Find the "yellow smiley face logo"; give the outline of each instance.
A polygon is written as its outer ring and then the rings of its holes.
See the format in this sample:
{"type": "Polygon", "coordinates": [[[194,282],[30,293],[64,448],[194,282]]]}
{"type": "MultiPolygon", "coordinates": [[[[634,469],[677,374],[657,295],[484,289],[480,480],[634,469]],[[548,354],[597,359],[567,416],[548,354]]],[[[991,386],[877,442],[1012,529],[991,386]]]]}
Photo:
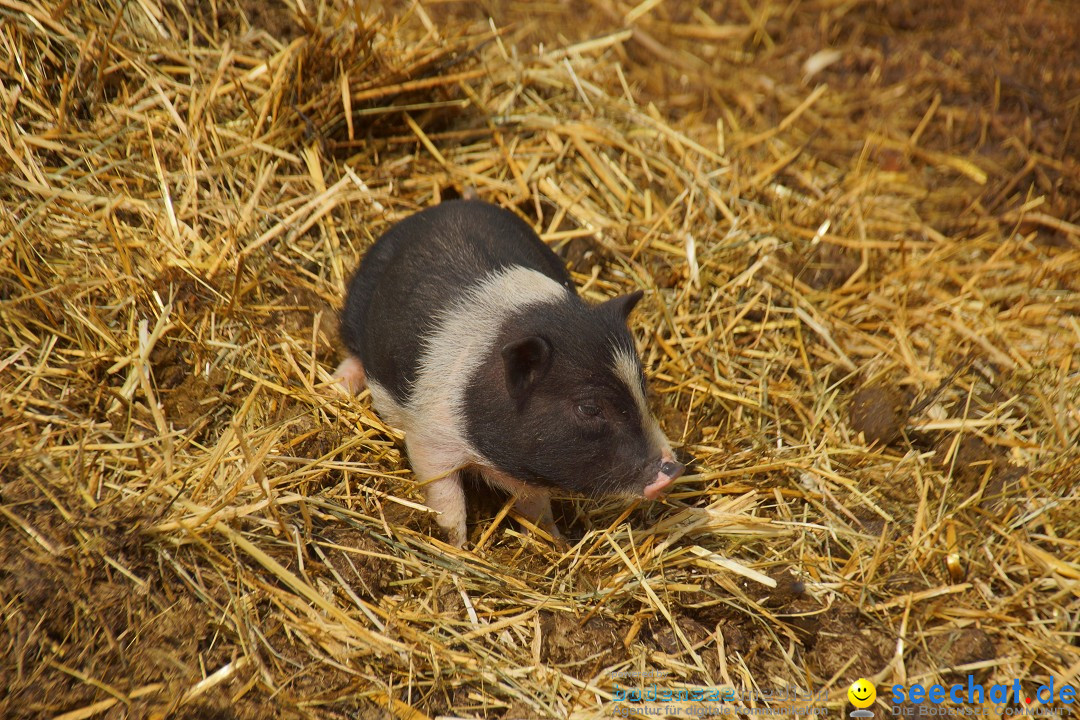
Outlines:
{"type": "Polygon", "coordinates": [[[874,686],[864,678],[860,678],[849,687],[848,692],[848,697],[852,705],[859,709],[864,709],[873,704],[876,698],[876,690],[874,686]]]}

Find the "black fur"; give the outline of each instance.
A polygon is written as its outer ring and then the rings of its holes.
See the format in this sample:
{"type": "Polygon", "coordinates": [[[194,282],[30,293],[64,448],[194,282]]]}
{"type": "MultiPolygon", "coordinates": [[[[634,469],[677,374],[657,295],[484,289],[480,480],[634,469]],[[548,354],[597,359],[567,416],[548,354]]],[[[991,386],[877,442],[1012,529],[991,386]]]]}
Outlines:
{"type": "Polygon", "coordinates": [[[502,347],[501,352],[504,367],[505,385],[511,399],[519,410],[523,408],[535,385],[548,371],[551,363],[552,347],[546,339],[537,335],[528,335],[512,341],[502,347]]]}
{"type": "MultiPolygon", "coordinates": [[[[592,308],[573,295],[565,301],[532,306],[505,321],[496,345],[505,348],[524,338],[542,337],[550,348],[550,357],[520,395],[509,392],[503,376],[507,358],[496,353],[486,358],[470,381],[465,396],[466,433],[471,444],[500,471],[523,481],[587,495],[640,492],[641,488],[656,479],[661,453],[649,440],[638,408],[623,381],[613,371],[616,348],[636,356],[624,315],[637,299],[618,299],[592,308]]],[[[639,383],[645,384],[639,368],[639,383]]]]}
{"type": "Polygon", "coordinates": [[[339,331],[346,348],[359,359],[367,375],[388,390],[401,405],[407,403],[417,373],[424,340],[433,330],[438,312],[454,303],[486,274],[515,264],[538,270],[574,292],[572,282],[561,261],[520,218],[508,211],[482,201],[458,200],[442,203],[405,218],[390,228],[366,254],[349,284],[339,331]]]}

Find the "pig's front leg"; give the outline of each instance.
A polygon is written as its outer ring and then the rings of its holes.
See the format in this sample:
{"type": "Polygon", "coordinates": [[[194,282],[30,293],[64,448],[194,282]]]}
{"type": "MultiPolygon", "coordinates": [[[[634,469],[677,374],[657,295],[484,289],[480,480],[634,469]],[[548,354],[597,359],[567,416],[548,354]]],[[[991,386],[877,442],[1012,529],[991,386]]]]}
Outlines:
{"type": "Polygon", "coordinates": [[[535,525],[549,534],[556,543],[566,543],[565,538],[558,528],[554,520],[548,491],[544,489],[531,492],[527,494],[515,496],[515,506],[521,515],[532,521],[535,525]]]}
{"type": "Polygon", "coordinates": [[[439,513],[436,519],[437,524],[447,533],[450,544],[461,549],[466,539],[466,507],[460,471],[454,471],[449,474],[425,485],[423,489],[426,505],[439,513]]]}
{"type": "Polygon", "coordinates": [[[482,472],[485,479],[488,483],[505,490],[513,496],[515,501],[515,507],[520,514],[541,529],[548,533],[556,542],[565,543],[565,539],[555,523],[550,502],[550,493],[547,488],[531,485],[517,480],[504,474],[486,467],[482,472]]]}
{"type": "Polygon", "coordinates": [[[406,443],[409,456],[414,472],[421,484],[426,506],[439,513],[435,521],[447,533],[450,544],[461,549],[467,537],[466,526],[466,505],[459,463],[442,456],[415,441],[410,441],[407,434],[406,443]]]}

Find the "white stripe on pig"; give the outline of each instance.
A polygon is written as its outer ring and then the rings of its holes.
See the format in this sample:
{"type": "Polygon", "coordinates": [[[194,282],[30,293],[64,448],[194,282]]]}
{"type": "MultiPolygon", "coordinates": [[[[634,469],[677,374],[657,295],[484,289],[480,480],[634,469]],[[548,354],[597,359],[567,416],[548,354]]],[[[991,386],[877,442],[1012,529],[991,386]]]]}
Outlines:
{"type": "Polygon", "coordinates": [[[615,376],[625,384],[634,401],[637,408],[641,425],[652,442],[654,451],[665,456],[671,456],[672,452],[670,444],[653,415],[650,413],[641,383],[641,371],[639,361],[632,351],[619,347],[613,347],[613,354],[614,358],[613,367],[615,376]]]}
{"type": "Polygon", "coordinates": [[[422,483],[445,476],[425,489],[428,505],[441,513],[438,523],[448,530],[453,541],[464,540],[464,499],[457,470],[469,464],[490,464],[468,441],[465,431],[464,401],[467,384],[481,363],[498,353],[495,343],[507,319],[530,305],[570,300],[570,290],[537,270],[513,266],[491,274],[467,292],[452,306],[439,314],[436,329],[427,340],[414,386],[405,405],[398,405],[388,391],[369,378],[368,384],[375,407],[393,425],[405,430],[413,468],[422,483]]]}

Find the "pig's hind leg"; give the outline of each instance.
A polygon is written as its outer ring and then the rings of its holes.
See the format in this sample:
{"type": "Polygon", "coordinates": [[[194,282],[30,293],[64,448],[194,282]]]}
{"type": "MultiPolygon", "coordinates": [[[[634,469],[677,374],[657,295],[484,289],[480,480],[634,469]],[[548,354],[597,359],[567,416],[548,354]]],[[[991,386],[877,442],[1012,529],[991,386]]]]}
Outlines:
{"type": "Polygon", "coordinates": [[[366,374],[360,360],[351,354],[341,362],[334,374],[334,377],[345,390],[352,394],[356,394],[362,391],[366,386],[366,374]]]}

